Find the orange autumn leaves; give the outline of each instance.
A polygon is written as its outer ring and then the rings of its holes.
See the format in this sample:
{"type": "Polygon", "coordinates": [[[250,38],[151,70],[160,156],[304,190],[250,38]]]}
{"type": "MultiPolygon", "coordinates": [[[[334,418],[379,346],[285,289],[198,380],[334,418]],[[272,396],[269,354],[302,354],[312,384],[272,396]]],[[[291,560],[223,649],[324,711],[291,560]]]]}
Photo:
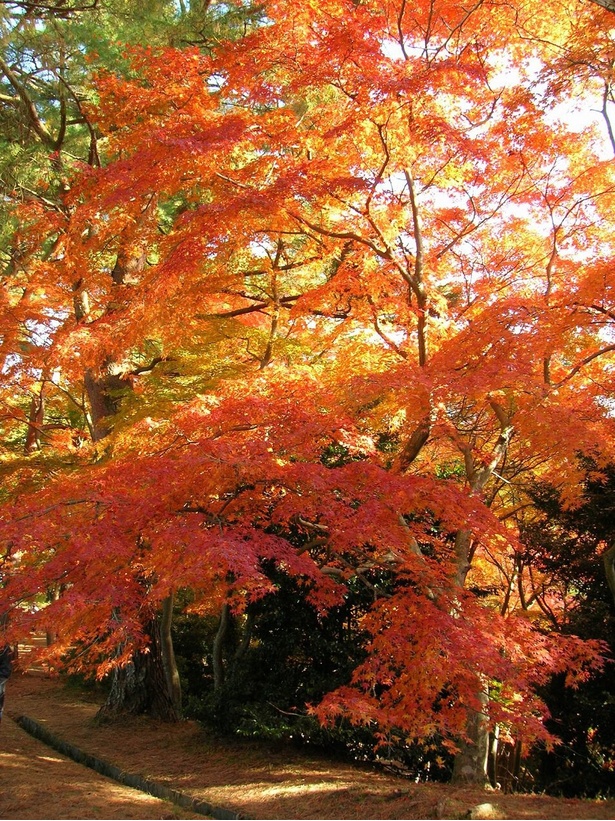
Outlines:
{"type": "MultiPolygon", "coordinates": [[[[58,374],[58,385],[75,397],[87,370],[114,368],[134,385],[122,398],[109,441],[93,450],[100,464],[78,463],[34,498],[16,521],[9,502],[3,536],[13,545],[13,570],[2,596],[15,603],[54,583],[66,592],[42,614],[63,621],[66,644],[83,634],[116,637],[111,615],[119,606],[137,641],[143,600],[155,607],[172,588],[190,587],[218,605],[230,586],[237,608],[271,589],[259,563],[266,558],[305,578],[317,606],[327,607],[366,562],[398,575],[394,597],[376,603],[367,624],[374,636],[369,660],[354,682],[362,692],[395,669],[403,711],[391,709],[384,694],[373,709],[381,722],[402,726],[415,738],[436,731],[458,736],[482,676],[501,681],[498,719],[521,721],[528,698],[539,716],[527,734],[538,735],[540,706],[531,693],[543,670],[594,663],[593,648],[545,640],[536,654],[534,618],[514,595],[500,614],[501,567],[513,565],[519,530],[510,509],[531,515],[524,489],[531,482],[554,474],[573,496],[579,452],[609,460],[613,429],[608,400],[613,358],[611,290],[613,167],[584,135],[550,113],[565,97],[542,77],[557,65],[553,57],[603,13],[577,4],[550,3],[553,42],[544,43],[545,4],[502,7],[480,2],[467,9],[448,3],[356,3],[339,1],[293,6],[271,2],[262,24],[237,41],[217,43],[210,53],[176,49],[135,53],[132,77],[99,76],[97,120],[106,137],[105,166],[82,170],[58,210],[30,209],[29,290],[39,295],[33,316],[20,301],[4,322],[36,321],[48,330],[28,365],[58,374]],[[467,567],[496,591],[483,603],[454,586],[467,567]],[[428,648],[434,660],[431,681],[411,676],[412,662],[428,648]],[[330,446],[342,447],[346,464],[330,466],[322,456],[330,446]],[[460,631],[455,652],[443,653],[442,642],[452,624],[460,631]],[[450,715],[437,700],[443,687],[450,687],[450,715]],[[88,296],[89,311],[75,311],[75,293],[88,296]],[[495,663],[507,646],[516,648],[506,663],[495,663]],[[129,275],[113,276],[120,259],[129,275]],[[442,621],[418,617],[430,610],[442,621]]],[[[582,75],[573,86],[579,95],[596,93],[582,75]]]]}

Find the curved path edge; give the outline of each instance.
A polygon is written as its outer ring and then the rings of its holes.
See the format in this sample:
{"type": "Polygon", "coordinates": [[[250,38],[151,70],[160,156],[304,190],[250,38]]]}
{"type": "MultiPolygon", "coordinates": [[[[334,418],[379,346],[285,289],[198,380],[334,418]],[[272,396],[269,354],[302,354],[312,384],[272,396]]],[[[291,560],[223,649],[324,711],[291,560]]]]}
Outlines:
{"type": "Polygon", "coordinates": [[[168,787],[136,774],[126,772],[114,765],[85,752],[54,734],[33,719],[22,714],[14,719],[19,726],[31,735],[65,756],[86,767],[123,785],[146,793],[160,799],[167,800],[181,807],[212,818],[234,821],[247,817],[228,809],[219,807],[193,797],[188,794],[168,787]]]}

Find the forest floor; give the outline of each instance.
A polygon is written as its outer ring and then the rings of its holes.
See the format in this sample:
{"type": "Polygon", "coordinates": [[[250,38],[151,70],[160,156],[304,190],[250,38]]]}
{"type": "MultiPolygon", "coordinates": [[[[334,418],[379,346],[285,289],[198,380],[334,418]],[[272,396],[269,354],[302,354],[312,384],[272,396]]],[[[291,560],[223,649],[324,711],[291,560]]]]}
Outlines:
{"type": "Polygon", "coordinates": [[[144,717],[131,717],[98,726],[93,720],[101,700],[94,693],[68,685],[44,672],[15,673],[8,682],[5,716],[0,727],[0,819],[191,819],[204,817],[121,785],[69,760],[26,733],[13,719],[25,714],[79,749],[136,774],[253,819],[423,819],[450,818],[563,819],[615,819],[615,801],[566,800],[537,795],[511,795],[431,783],[424,784],[279,745],[222,739],[211,736],[198,723],[189,721],[166,726],[144,717]]]}

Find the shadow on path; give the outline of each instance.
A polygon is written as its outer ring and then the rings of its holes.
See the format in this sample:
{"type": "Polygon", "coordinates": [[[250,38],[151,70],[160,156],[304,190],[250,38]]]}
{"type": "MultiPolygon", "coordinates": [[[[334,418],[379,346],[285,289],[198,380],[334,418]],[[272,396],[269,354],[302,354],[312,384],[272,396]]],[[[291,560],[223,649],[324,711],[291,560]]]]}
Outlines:
{"type": "Polygon", "coordinates": [[[16,719],[17,724],[32,736],[73,761],[90,769],[127,787],[144,792],[151,796],[171,802],[183,808],[207,817],[231,821],[236,821],[244,816],[193,797],[187,794],[133,773],[126,772],[114,765],[81,750],[74,745],[62,739],[37,722],[27,716],[21,716],[16,719]]]}
{"type": "Polygon", "coordinates": [[[15,819],[196,819],[198,815],[180,810],[168,802],[118,784],[85,768],[57,753],[41,742],[31,737],[5,714],[0,729],[0,818],[15,819]]]}

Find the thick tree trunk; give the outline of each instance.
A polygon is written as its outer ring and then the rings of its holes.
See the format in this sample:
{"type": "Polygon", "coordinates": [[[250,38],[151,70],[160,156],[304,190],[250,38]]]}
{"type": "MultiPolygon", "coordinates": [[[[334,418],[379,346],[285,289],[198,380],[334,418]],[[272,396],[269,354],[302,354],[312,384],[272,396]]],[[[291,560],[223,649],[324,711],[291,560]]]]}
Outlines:
{"type": "Polygon", "coordinates": [[[92,433],[94,441],[100,441],[111,433],[113,416],[118,412],[120,400],[120,393],[130,387],[130,381],[117,374],[107,373],[101,377],[97,377],[89,369],[85,375],[84,381],[90,407],[92,426],[92,433]]]}
{"type": "Polygon", "coordinates": [[[253,630],[254,622],[254,617],[252,612],[248,611],[245,620],[242,637],[235,654],[234,661],[236,663],[240,662],[246,654],[249,648],[253,630]]]}
{"type": "Polygon", "coordinates": [[[172,722],[178,721],[179,717],[170,694],[162,657],[160,625],[157,619],[153,618],[146,626],[150,642],[148,648],[134,653],[130,662],[126,666],[114,670],[110,692],[106,701],[97,714],[98,720],[113,719],[124,713],[137,714],[146,714],[163,721],[172,722]]]}
{"type": "MultiPolygon", "coordinates": [[[[47,601],[51,603],[58,600],[62,591],[61,585],[47,588],[47,601]]],[[[57,639],[57,632],[50,626],[46,631],[46,645],[49,647],[55,643],[57,639]]]]}
{"type": "MultiPolygon", "coordinates": [[[[125,667],[115,669],[112,675],[112,685],[106,702],[98,713],[100,719],[113,717],[122,713],[147,714],[164,721],[176,721],[180,719],[181,703],[181,693],[170,633],[171,618],[167,612],[164,622],[165,636],[161,635],[161,625],[154,616],[145,628],[150,640],[146,651],[138,651],[125,667]]],[[[102,441],[111,433],[114,416],[119,409],[120,392],[130,386],[129,382],[120,376],[107,372],[103,377],[98,377],[88,370],[85,375],[85,385],[91,411],[92,436],[95,442],[102,441]]]]}
{"type": "MultiPolygon", "coordinates": [[[[111,689],[107,700],[99,712],[101,718],[113,716],[125,712],[133,714],[145,713],[165,721],[178,721],[181,714],[181,688],[172,643],[171,631],[173,599],[164,602],[161,622],[154,617],[145,628],[150,640],[147,650],[137,652],[129,664],[114,671],[111,689]]],[[[119,408],[122,391],[130,389],[130,381],[110,371],[111,365],[106,362],[104,376],[96,376],[89,369],[85,375],[85,386],[90,406],[92,434],[94,442],[102,441],[111,433],[114,417],[119,408]]]]}
{"type": "Polygon", "coordinates": [[[459,742],[459,751],[455,758],[453,771],[452,782],[458,784],[469,784],[484,787],[488,785],[489,781],[487,769],[489,749],[489,735],[488,718],[486,711],[489,700],[488,689],[486,685],[479,695],[480,709],[469,713],[466,729],[468,738],[459,742]]]}
{"type": "Polygon", "coordinates": [[[465,585],[466,578],[471,567],[471,560],[473,549],[473,542],[471,530],[462,529],[457,532],[455,540],[455,552],[457,573],[456,576],[456,583],[459,588],[463,588],[465,585]]]}

